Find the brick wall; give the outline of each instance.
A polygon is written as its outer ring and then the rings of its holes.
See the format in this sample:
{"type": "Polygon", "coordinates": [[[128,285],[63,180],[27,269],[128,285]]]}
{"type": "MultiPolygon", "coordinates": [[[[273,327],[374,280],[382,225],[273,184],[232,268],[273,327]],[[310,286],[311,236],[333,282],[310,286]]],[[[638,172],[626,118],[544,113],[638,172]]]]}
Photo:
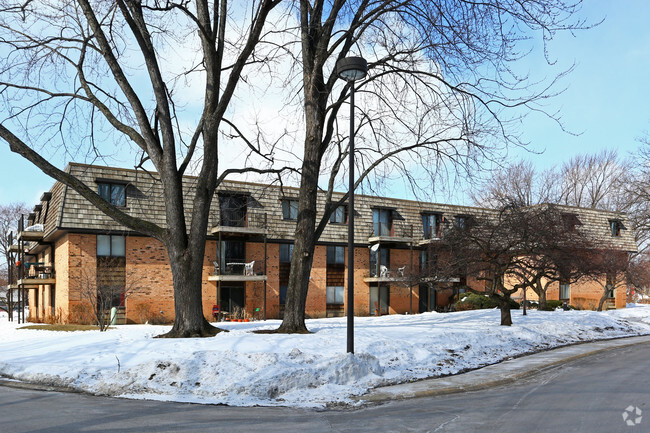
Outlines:
{"type": "Polygon", "coordinates": [[[64,322],[68,322],[69,308],[69,260],[69,248],[68,237],[67,235],[59,239],[55,244],[54,260],[56,277],[55,296],[55,302],[56,314],[60,316],[60,320],[64,322]]]}
{"type": "MultiPolygon", "coordinates": [[[[355,248],[354,263],[355,268],[354,273],[354,291],[355,307],[354,314],[358,316],[368,316],[370,313],[369,297],[370,293],[369,286],[363,279],[369,275],[370,257],[369,248],[365,247],[355,248]]],[[[346,250],[346,261],[345,286],[347,289],[347,247],[346,250]]],[[[347,314],[347,292],[346,294],[346,311],[347,314]]]]}
{"type": "Polygon", "coordinates": [[[306,302],[306,315],[311,318],[324,317],[326,310],[326,275],[327,263],[326,252],[327,248],[323,245],[317,245],[315,248],[311,275],[306,302]]]}
{"type": "Polygon", "coordinates": [[[127,291],[131,292],[126,299],[127,322],[138,322],[148,321],[151,323],[172,322],[174,317],[174,304],[173,279],[166,250],[161,242],[149,237],[129,236],[126,240],[126,279],[127,291]]]}
{"type": "MultiPolygon", "coordinates": [[[[126,302],[128,322],[172,322],[174,315],[173,280],[166,251],[161,243],[151,238],[138,236],[127,236],[126,241],[126,282],[128,294],[126,302]]],[[[68,321],[71,310],[83,302],[80,292],[82,281],[96,279],[96,236],[87,234],[68,234],[55,244],[56,270],[56,309],[68,321]]],[[[267,243],[267,275],[266,290],[264,282],[247,282],[245,286],[245,299],[247,314],[252,315],[255,308],[259,308],[258,318],[262,318],[266,292],[267,318],[279,318],[279,243],[267,243]]],[[[326,245],[318,245],[315,249],[311,277],[306,305],[307,317],[323,317],[326,312],[326,245]]],[[[370,313],[369,299],[370,287],[363,279],[368,276],[370,253],[366,246],[355,248],[355,315],[366,316],[370,313]]],[[[202,289],[204,317],[212,321],[212,307],[216,302],[217,283],[207,279],[213,274],[216,255],[217,241],[207,241],[203,264],[202,289]]],[[[409,288],[407,283],[394,282],[390,284],[389,310],[393,315],[419,311],[419,286],[409,288]]],[[[571,304],[597,302],[602,291],[599,285],[584,283],[571,285],[571,304]]],[[[248,242],[246,246],[246,262],[255,261],[255,272],[262,275],[264,266],[264,244],[260,242],[248,242]]],[[[408,249],[392,249],[390,268],[395,276],[397,268],[403,266],[408,277],[412,252],[408,249]]],[[[440,306],[447,305],[453,290],[442,284],[437,291],[436,304],[440,306]]],[[[48,310],[50,299],[49,288],[39,288],[40,314],[48,310]]],[[[625,307],[625,291],[621,288],[616,291],[616,308],[625,307]]],[[[549,289],[548,299],[557,299],[557,283],[549,289]]],[[[413,254],[413,272],[417,274],[419,262],[416,250],[413,254]]],[[[477,288],[483,287],[483,282],[468,278],[468,285],[477,288]]],[[[344,282],[347,289],[347,250],[344,282]]],[[[30,305],[34,301],[35,290],[30,297],[30,305]]],[[[344,300],[347,312],[347,294],[344,300]]],[[[529,299],[535,298],[529,291],[529,299]]]]}

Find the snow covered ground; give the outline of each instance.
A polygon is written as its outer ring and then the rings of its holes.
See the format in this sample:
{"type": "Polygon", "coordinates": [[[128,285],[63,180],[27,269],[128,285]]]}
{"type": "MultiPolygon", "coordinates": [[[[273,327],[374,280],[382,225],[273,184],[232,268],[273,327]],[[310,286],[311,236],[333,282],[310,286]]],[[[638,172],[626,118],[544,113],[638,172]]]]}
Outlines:
{"type": "Polygon", "coordinates": [[[0,313],[0,375],[17,380],[67,386],[93,393],[120,397],[248,406],[253,405],[318,407],[337,402],[350,402],[350,396],[362,394],[370,388],[459,372],[495,363],[513,356],[577,342],[650,333],[650,306],[637,307],[602,313],[587,311],[530,312],[526,317],[513,310],[513,327],[499,327],[499,310],[487,310],[440,314],[399,315],[355,319],[355,355],[346,354],[346,318],[308,320],[309,335],[272,335],[251,333],[256,329],[274,329],[280,321],[218,324],[231,332],[204,339],[153,339],[169,328],[164,326],[138,325],[118,326],[108,331],[60,332],[18,329],[16,323],[7,321],[6,313],[0,313]]]}

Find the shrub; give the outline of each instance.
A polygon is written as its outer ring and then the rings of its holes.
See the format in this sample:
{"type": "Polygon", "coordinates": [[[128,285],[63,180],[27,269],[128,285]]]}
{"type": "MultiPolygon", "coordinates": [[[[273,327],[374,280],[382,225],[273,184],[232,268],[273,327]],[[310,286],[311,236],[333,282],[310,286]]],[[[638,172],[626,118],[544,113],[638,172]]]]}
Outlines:
{"type": "MultiPolygon", "coordinates": [[[[468,293],[461,296],[461,300],[454,305],[455,311],[461,311],[479,309],[487,309],[498,308],[499,306],[497,301],[487,296],[474,293],[468,293]]],[[[519,309],[519,304],[515,301],[509,298],[510,309],[519,309]]]]}
{"type": "Polygon", "coordinates": [[[93,306],[89,305],[88,303],[81,302],[79,303],[71,304],[68,317],[68,323],[74,324],[87,325],[95,324],[96,321],[92,310],[93,306]]]}
{"type": "MultiPolygon", "coordinates": [[[[546,311],[553,311],[557,309],[558,308],[562,308],[564,304],[564,301],[558,300],[547,300],[546,304],[546,308],[541,309],[539,310],[546,311]]],[[[574,306],[568,305],[568,308],[573,310],[577,309],[574,306]]]]}

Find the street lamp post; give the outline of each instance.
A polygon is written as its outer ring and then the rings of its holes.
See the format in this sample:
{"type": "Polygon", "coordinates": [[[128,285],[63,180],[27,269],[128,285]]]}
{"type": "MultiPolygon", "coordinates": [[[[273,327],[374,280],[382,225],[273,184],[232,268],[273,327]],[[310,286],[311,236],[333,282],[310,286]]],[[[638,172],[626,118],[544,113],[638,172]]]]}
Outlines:
{"type": "Polygon", "coordinates": [[[355,108],[354,95],[355,91],[354,82],[365,77],[368,69],[367,61],[361,57],[347,57],[339,60],[336,65],[336,72],[338,77],[348,82],[350,86],[350,127],[349,150],[349,194],[348,217],[348,274],[347,297],[347,353],[354,353],[354,182],[354,137],[355,133],[354,126],[354,106],[355,108]]]}

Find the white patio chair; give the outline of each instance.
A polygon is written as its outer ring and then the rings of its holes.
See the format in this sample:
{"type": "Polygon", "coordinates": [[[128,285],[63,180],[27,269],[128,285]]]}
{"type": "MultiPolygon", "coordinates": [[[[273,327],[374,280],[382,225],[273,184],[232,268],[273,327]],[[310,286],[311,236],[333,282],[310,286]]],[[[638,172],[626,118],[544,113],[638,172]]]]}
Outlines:
{"type": "Polygon", "coordinates": [[[405,266],[404,266],[397,268],[397,276],[402,277],[404,277],[405,266]]]}
{"type": "Polygon", "coordinates": [[[389,269],[385,266],[381,265],[380,268],[380,277],[390,277],[390,273],[389,269]]]}
{"type": "Polygon", "coordinates": [[[219,275],[219,263],[216,261],[213,262],[214,268],[214,273],[215,275],[219,275]]]}
{"type": "Polygon", "coordinates": [[[244,266],[244,275],[247,276],[253,276],[254,274],[253,268],[255,261],[251,261],[250,263],[246,263],[244,266]]]}

